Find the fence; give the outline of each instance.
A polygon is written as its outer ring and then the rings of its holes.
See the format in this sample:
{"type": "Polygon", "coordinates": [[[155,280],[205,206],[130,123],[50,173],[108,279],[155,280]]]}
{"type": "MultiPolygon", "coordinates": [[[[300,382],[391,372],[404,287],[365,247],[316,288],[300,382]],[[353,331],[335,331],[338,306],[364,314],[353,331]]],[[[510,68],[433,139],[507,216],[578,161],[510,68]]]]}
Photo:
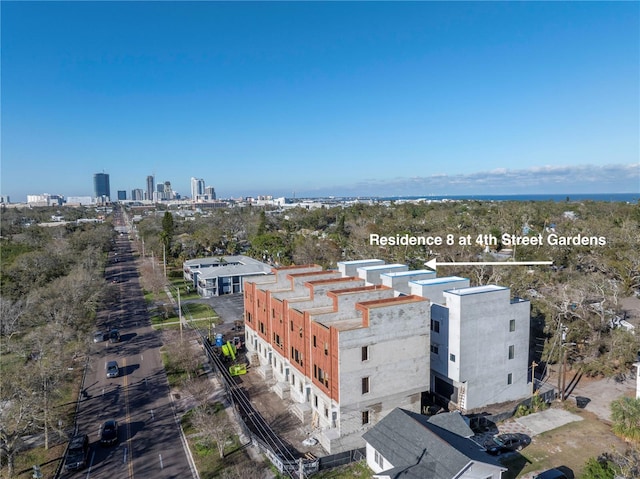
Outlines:
{"type": "Polygon", "coordinates": [[[336,454],[319,458],[319,470],[329,469],[354,462],[358,462],[366,458],[366,448],[361,448],[359,449],[351,450],[336,454]]]}

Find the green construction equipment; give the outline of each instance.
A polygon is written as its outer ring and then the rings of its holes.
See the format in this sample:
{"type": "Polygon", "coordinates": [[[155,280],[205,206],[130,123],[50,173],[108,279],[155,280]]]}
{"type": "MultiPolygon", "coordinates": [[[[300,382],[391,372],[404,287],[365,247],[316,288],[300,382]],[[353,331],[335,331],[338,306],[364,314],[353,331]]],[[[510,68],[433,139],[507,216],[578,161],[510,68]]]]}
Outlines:
{"type": "Polygon", "coordinates": [[[224,356],[229,358],[233,361],[235,361],[236,357],[237,350],[235,346],[231,343],[228,340],[225,345],[224,343],[221,348],[222,352],[224,356]]]}
{"type": "Polygon", "coordinates": [[[236,364],[229,367],[229,371],[232,377],[233,376],[242,375],[247,373],[247,371],[246,364],[242,363],[243,364],[236,364]]]}

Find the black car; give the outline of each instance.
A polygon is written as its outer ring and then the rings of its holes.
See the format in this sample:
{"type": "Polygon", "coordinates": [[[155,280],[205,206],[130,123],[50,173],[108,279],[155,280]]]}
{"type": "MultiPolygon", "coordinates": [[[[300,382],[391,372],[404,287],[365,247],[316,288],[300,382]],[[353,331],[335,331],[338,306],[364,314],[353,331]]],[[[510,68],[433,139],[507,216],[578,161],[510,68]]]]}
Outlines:
{"type": "Polygon", "coordinates": [[[89,451],[89,440],[87,434],[82,434],[73,437],[70,442],[68,448],[64,466],[66,471],[78,470],[86,467],[89,451]]]}
{"type": "Polygon", "coordinates": [[[118,425],[117,421],[112,419],[104,422],[101,428],[100,439],[100,444],[104,446],[109,446],[117,444],[118,440],[118,425]]]}
{"type": "Polygon", "coordinates": [[[109,341],[112,343],[120,342],[120,334],[118,329],[112,329],[109,334],[109,341]]]}
{"type": "Polygon", "coordinates": [[[566,474],[562,471],[556,468],[553,468],[536,475],[534,479],[568,479],[566,474]]]}
{"type": "Polygon", "coordinates": [[[498,455],[507,452],[518,451],[530,444],[531,441],[530,437],[524,434],[516,433],[510,433],[508,434],[503,434],[495,436],[487,440],[484,445],[487,453],[494,455],[498,455]]]}

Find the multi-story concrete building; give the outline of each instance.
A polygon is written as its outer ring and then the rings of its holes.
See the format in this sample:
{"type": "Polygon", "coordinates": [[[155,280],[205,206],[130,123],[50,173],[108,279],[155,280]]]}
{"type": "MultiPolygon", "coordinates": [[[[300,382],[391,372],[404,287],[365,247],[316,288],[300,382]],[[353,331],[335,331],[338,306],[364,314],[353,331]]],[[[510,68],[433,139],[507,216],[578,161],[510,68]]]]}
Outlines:
{"type": "Polygon", "coordinates": [[[415,296],[396,297],[392,288],[367,284],[363,278],[352,276],[344,277],[337,271],[323,271],[319,266],[300,266],[274,270],[274,276],[250,280],[245,283],[245,323],[247,327],[247,348],[264,379],[275,380],[274,389],[282,398],[292,401],[291,411],[304,423],[313,426],[324,449],[331,453],[363,446],[362,434],[397,406],[416,412],[421,410],[421,395],[429,389],[429,303],[423,298],[415,296]]]}
{"type": "Polygon", "coordinates": [[[511,298],[509,288],[493,285],[467,287],[443,291],[444,304],[432,303],[431,314],[432,341],[431,356],[432,380],[431,391],[441,398],[449,401],[464,412],[493,404],[522,399],[526,397],[530,391],[528,372],[529,344],[530,302],[519,298],[511,298]]]}
{"type": "Polygon", "coordinates": [[[431,391],[455,408],[465,411],[497,403],[526,398],[528,391],[529,302],[517,298],[510,299],[510,289],[494,285],[471,287],[468,279],[457,277],[435,278],[435,271],[407,271],[406,265],[385,265],[380,259],[338,262],[338,271],[324,271],[316,265],[274,269],[272,276],[248,280],[245,284],[245,315],[247,350],[260,375],[273,383],[273,389],[282,399],[291,401],[291,411],[304,423],[317,429],[316,437],[329,453],[363,446],[361,435],[395,407],[421,412],[421,392],[431,391]]]}

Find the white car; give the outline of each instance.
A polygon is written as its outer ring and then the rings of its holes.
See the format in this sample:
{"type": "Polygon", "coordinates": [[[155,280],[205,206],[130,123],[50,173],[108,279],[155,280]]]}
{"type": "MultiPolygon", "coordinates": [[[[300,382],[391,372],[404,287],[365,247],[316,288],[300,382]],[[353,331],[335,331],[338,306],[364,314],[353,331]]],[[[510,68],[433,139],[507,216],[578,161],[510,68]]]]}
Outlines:
{"type": "Polygon", "coordinates": [[[115,361],[109,361],[107,364],[107,378],[115,378],[119,376],[119,367],[117,362],[115,361]]]}

